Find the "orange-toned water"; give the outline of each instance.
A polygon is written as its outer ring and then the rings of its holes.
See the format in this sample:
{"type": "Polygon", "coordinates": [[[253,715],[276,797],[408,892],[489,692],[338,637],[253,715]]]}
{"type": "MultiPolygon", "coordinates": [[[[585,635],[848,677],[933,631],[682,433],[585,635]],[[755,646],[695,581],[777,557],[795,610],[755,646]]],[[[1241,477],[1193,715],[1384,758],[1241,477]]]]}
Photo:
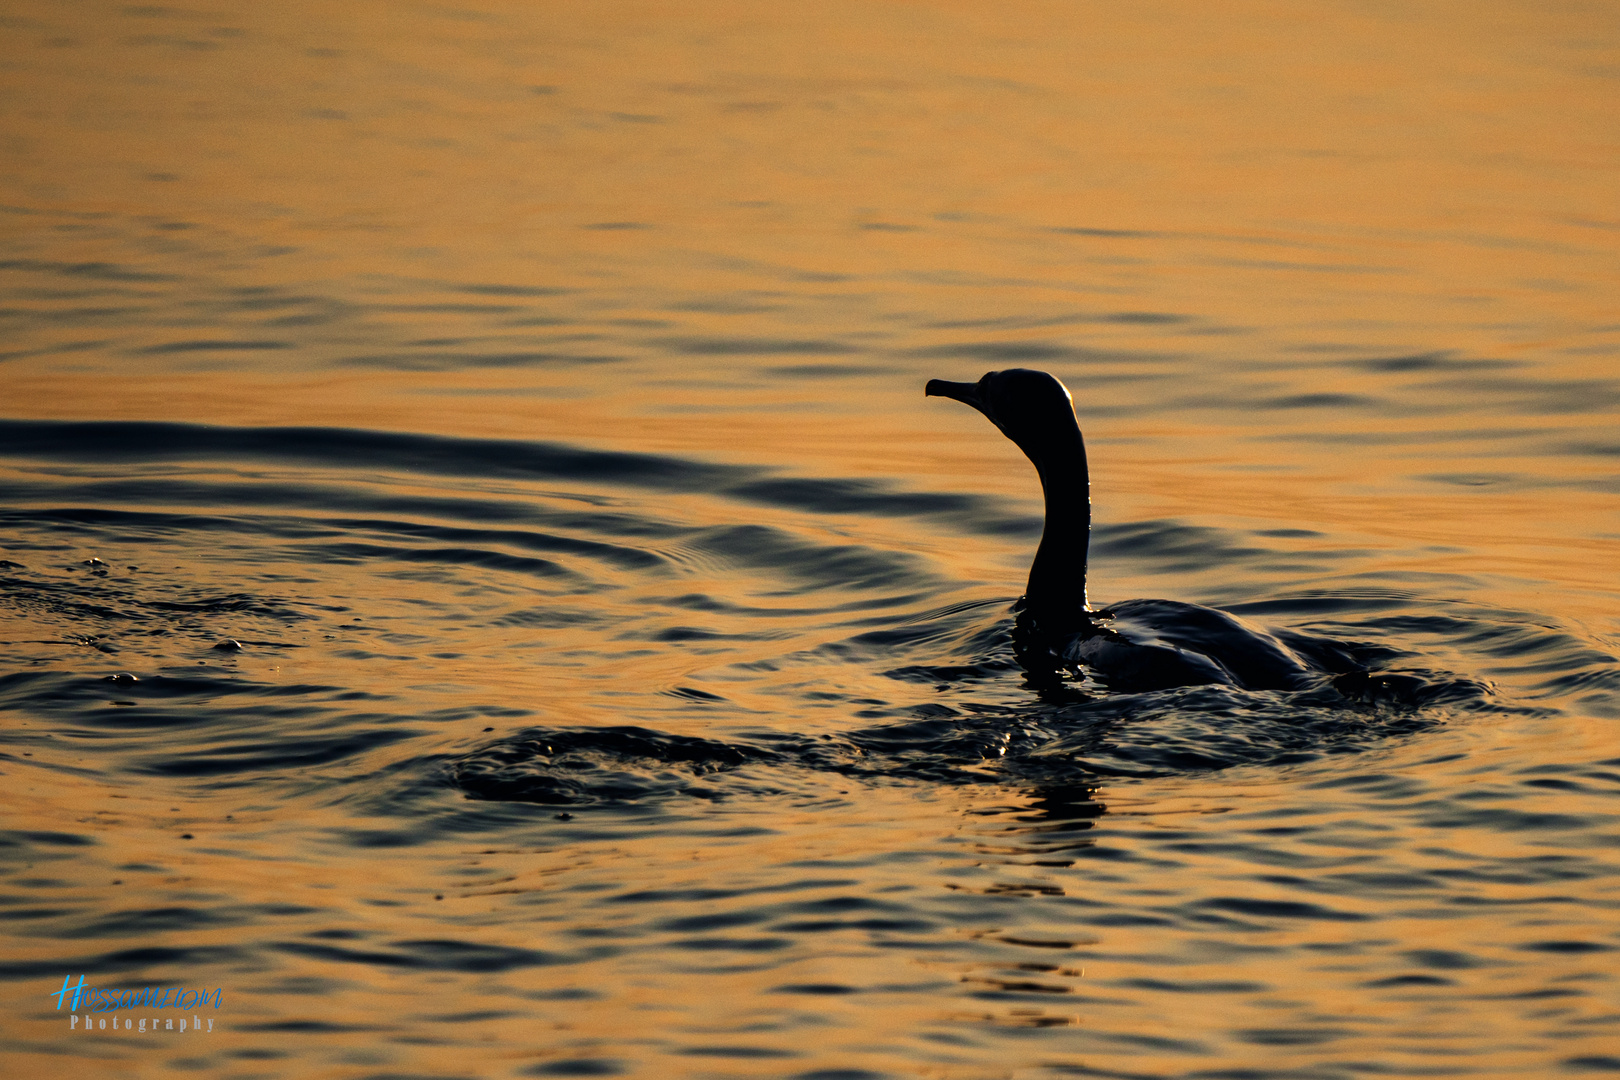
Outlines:
{"type": "Polygon", "coordinates": [[[6,1075],[864,1077],[1545,1076],[1620,1070],[1615,847],[1619,781],[1620,25],[1608,4],[589,4],[149,6],[12,2],[0,16],[0,796],[0,958],[6,1075]],[[1013,365],[1049,369],[1071,387],[1093,466],[1092,599],[1165,597],[1220,606],[1282,633],[1341,643],[1422,688],[1403,700],[1200,689],[1058,701],[1025,683],[1007,637],[1042,510],[1033,469],[985,420],[921,387],[1013,365]],[[81,976],[94,986],[223,988],[212,1031],[84,1030],[48,995],[81,976]]]}

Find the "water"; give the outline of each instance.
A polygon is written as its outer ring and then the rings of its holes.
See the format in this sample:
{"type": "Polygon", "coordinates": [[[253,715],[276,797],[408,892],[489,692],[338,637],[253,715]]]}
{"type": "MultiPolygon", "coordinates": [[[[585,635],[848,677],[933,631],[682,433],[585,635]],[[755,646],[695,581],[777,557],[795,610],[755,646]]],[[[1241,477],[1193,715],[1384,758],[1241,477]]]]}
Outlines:
{"type": "Polygon", "coordinates": [[[16,2],[6,10],[0,202],[0,713],[4,718],[3,1048],[8,1074],[295,1076],[1301,1077],[1578,1075],[1620,1071],[1616,525],[1618,29],[1605,5],[960,5],[586,5],[144,7],[16,2]],[[1164,597],[1210,604],[1377,675],[1365,685],[1266,693],[1205,686],[1133,695],[1029,679],[1013,660],[1010,613],[1041,526],[1034,471],[982,418],[921,388],[1011,365],[1050,369],[1071,386],[1093,464],[1093,600],[1164,597]],[[82,1031],[48,995],[78,976],[99,987],[223,989],[211,1031],[82,1031]]]}

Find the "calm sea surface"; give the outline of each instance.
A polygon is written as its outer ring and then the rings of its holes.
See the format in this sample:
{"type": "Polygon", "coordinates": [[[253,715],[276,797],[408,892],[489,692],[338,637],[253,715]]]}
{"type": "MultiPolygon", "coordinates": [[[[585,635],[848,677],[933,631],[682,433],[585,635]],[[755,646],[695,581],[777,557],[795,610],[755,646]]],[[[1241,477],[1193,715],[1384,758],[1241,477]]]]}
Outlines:
{"type": "Polygon", "coordinates": [[[1620,1072],[1620,28],[1613,3],[597,3],[121,4],[9,0],[0,21],[0,1053],[6,1076],[1062,1078],[1547,1077],[1620,1072]],[[1153,596],[1210,604],[1386,675],[1381,692],[1035,688],[1013,660],[1010,616],[1041,526],[1035,471],[983,418],[922,388],[1017,365],[1049,370],[1069,384],[1092,457],[1094,602],[1153,596]],[[218,1005],[87,1013],[55,995],[81,978],[88,989],[219,991],[218,1005]]]}

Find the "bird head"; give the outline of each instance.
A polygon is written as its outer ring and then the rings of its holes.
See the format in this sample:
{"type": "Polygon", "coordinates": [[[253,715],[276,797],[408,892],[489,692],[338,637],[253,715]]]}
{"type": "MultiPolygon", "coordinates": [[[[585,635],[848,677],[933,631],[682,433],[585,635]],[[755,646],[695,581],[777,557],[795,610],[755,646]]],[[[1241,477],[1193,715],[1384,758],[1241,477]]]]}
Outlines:
{"type": "Polygon", "coordinates": [[[1072,447],[1079,434],[1070,394],[1061,381],[1047,373],[1026,368],[987,372],[977,383],[957,383],[934,379],[927,383],[924,395],[947,397],[970,405],[985,416],[1039,466],[1054,453],[1072,447]]]}

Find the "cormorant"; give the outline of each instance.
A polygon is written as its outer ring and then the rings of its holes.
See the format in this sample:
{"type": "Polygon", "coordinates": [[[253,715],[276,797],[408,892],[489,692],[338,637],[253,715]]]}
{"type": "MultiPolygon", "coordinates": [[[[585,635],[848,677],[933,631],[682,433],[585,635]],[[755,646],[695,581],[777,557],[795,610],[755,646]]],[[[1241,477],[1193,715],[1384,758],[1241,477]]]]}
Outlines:
{"type": "Polygon", "coordinates": [[[1067,388],[1049,373],[1025,369],[987,372],[976,384],[929,380],[924,394],[958,399],[980,411],[1025,453],[1037,469],[1045,500],[1045,525],[1018,610],[1017,648],[1024,667],[1085,668],[1114,689],[1132,691],[1209,684],[1227,684],[1249,689],[1297,689],[1309,684],[1312,669],[1283,642],[1225,612],[1193,604],[1157,599],[1130,600],[1093,610],[1087,601],[1086,578],[1090,525],[1089,475],[1083,440],[1067,388]]]}

